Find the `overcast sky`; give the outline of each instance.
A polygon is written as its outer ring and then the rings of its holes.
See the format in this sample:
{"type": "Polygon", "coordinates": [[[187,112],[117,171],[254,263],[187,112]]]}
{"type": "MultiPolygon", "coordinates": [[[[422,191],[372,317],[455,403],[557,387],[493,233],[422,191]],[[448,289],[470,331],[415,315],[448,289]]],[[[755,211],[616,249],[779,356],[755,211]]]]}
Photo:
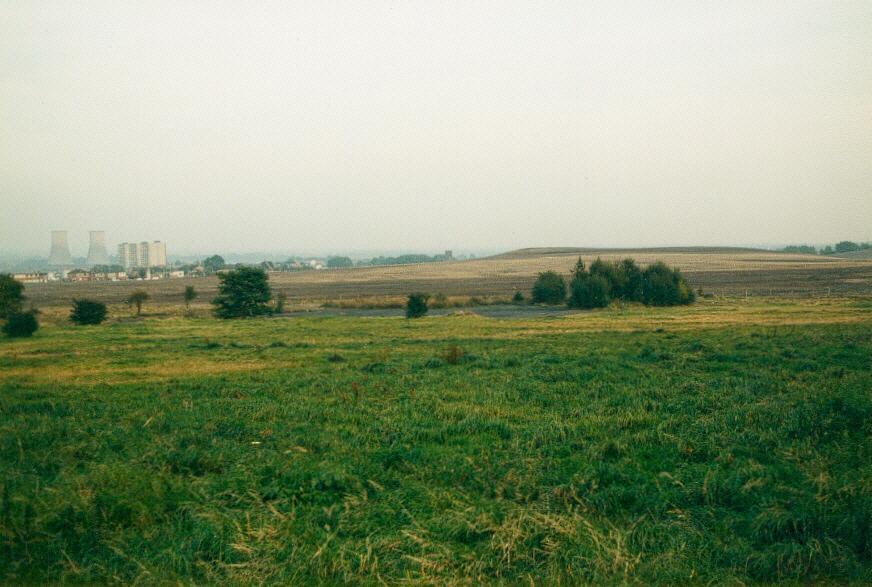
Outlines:
{"type": "Polygon", "coordinates": [[[579,2],[378,1],[244,2],[48,2],[3,0],[0,9],[0,252],[48,251],[50,229],[69,229],[73,255],[85,255],[88,229],[105,229],[109,245],[125,240],[166,239],[169,253],[270,250],[341,252],[360,249],[427,250],[562,245],[752,244],[872,239],[872,1],[853,2],[579,2]]]}

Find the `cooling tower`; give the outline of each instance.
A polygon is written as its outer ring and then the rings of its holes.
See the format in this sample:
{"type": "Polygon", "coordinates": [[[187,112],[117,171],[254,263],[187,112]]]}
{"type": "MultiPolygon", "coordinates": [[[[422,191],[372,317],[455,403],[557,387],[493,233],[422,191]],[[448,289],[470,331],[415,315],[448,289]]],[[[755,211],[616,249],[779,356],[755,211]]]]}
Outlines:
{"type": "Polygon", "coordinates": [[[109,265],[109,259],[105,243],[105,231],[90,231],[90,244],[86,263],[88,267],[92,267],[96,265],[109,265]]]}
{"type": "Polygon", "coordinates": [[[51,249],[48,262],[50,266],[63,267],[72,265],[72,260],[67,239],[67,231],[51,231],[51,249]]]}

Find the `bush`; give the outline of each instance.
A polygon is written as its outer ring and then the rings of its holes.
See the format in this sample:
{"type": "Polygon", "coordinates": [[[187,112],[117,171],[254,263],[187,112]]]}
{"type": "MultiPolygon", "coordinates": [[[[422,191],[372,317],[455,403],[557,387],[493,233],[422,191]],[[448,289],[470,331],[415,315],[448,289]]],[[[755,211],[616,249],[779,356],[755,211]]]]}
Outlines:
{"type": "Polygon", "coordinates": [[[525,299],[521,291],[516,291],[512,298],[512,302],[517,303],[522,303],[526,300],[525,299]]]}
{"type": "Polygon", "coordinates": [[[687,304],[692,303],[695,299],[694,293],[683,278],[678,269],[671,269],[662,262],[658,262],[649,266],[643,273],[643,302],[647,305],[663,306],[687,304]]]}
{"type": "Polygon", "coordinates": [[[9,274],[0,274],[0,319],[8,318],[11,314],[20,312],[24,297],[23,295],[24,285],[20,282],[16,280],[9,274]]]}
{"type": "Polygon", "coordinates": [[[562,276],[553,271],[546,271],[539,274],[535,283],[532,289],[532,303],[556,304],[561,303],[566,299],[566,284],[562,276]]]}
{"type": "Polygon", "coordinates": [[[218,318],[228,318],[251,317],[260,315],[269,314],[272,310],[268,303],[271,298],[271,291],[266,273],[262,268],[244,266],[225,273],[218,274],[219,282],[219,295],[211,302],[215,306],[214,313],[218,318]]]}
{"type": "Polygon", "coordinates": [[[73,308],[70,315],[70,320],[75,323],[81,325],[93,325],[102,323],[106,318],[107,309],[104,303],[86,299],[73,299],[73,308]]]}
{"type": "Polygon", "coordinates": [[[429,295],[421,293],[413,293],[408,296],[406,304],[406,318],[418,318],[424,316],[428,310],[427,302],[429,298],[429,295]]]}
{"type": "Polygon", "coordinates": [[[606,278],[601,275],[584,274],[575,277],[571,282],[570,291],[570,297],[568,303],[569,307],[573,308],[588,309],[608,306],[610,299],[610,290],[609,283],[606,278]]]}
{"type": "Polygon", "coordinates": [[[643,302],[647,305],[668,305],[689,304],[695,300],[695,295],[678,270],[669,268],[662,262],[654,263],[643,272],[632,259],[628,258],[618,262],[608,262],[597,258],[587,271],[580,257],[573,271],[568,306],[575,308],[594,308],[607,306],[612,299],[643,302]]]}
{"type": "Polygon", "coordinates": [[[2,327],[3,333],[12,338],[25,337],[30,337],[38,328],[38,323],[35,310],[24,312],[13,312],[8,314],[6,323],[2,327]]]}

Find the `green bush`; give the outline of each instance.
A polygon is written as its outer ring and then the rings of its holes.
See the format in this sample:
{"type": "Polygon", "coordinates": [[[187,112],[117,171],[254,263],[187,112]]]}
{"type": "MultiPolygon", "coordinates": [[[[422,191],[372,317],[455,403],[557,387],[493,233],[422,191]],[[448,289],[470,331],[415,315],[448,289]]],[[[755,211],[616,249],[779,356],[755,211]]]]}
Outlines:
{"type": "Polygon", "coordinates": [[[643,302],[647,305],[663,306],[689,304],[695,300],[695,294],[685,281],[678,269],[671,269],[662,262],[656,262],[643,271],[643,302]]]}
{"type": "Polygon", "coordinates": [[[515,303],[522,303],[526,300],[525,299],[521,291],[516,291],[512,298],[512,302],[515,303]]]}
{"type": "Polygon", "coordinates": [[[422,293],[413,293],[408,296],[406,304],[406,318],[418,318],[423,316],[427,313],[428,309],[427,303],[429,298],[429,295],[422,293]]]}
{"type": "Polygon", "coordinates": [[[610,299],[610,290],[609,283],[606,278],[601,275],[584,274],[573,278],[570,287],[570,295],[568,303],[569,307],[573,308],[588,309],[608,306],[610,299]]]}
{"type": "Polygon", "coordinates": [[[86,299],[73,299],[73,308],[70,315],[70,320],[75,323],[81,325],[93,325],[102,323],[106,318],[107,308],[104,303],[86,299]]]}
{"type": "Polygon", "coordinates": [[[564,278],[554,271],[546,271],[539,274],[535,283],[532,289],[532,303],[557,304],[562,303],[566,297],[566,284],[564,278]]]}
{"type": "Polygon", "coordinates": [[[661,262],[656,262],[643,271],[638,266],[633,259],[628,258],[620,261],[610,262],[597,258],[587,271],[580,257],[573,271],[570,292],[569,306],[575,308],[585,308],[606,307],[611,299],[642,302],[648,305],[666,306],[692,303],[696,296],[677,269],[672,269],[661,262]]]}
{"type": "Polygon", "coordinates": [[[214,313],[220,318],[229,318],[252,317],[272,313],[272,308],[268,305],[271,298],[271,291],[266,272],[261,268],[243,266],[228,272],[218,274],[219,282],[218,289],[220,294],[211,302],[215,306],[214,313]]]}
{"type": "Polygon", "coordinates": [[[29,337],[39,328],[35,310],[10,313],[7,317],[6,323],[2,327],[3,333],[12,338],[25,337],[29,337]]]}

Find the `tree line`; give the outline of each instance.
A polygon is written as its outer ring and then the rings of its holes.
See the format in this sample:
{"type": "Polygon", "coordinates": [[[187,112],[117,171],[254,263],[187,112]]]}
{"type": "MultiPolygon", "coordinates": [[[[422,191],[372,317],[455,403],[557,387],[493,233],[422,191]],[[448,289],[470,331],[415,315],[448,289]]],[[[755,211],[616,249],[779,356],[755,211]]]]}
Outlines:
{"type": "Polygon", "coordinates": [[[828,255],[872,249],[872,242],[865,242],[859,243],[851,241],[841,241],[833,245],[827,245],[819,249],[810,245],[790,245],[777,250],[780,252],[794,253],[828,255]]]}

